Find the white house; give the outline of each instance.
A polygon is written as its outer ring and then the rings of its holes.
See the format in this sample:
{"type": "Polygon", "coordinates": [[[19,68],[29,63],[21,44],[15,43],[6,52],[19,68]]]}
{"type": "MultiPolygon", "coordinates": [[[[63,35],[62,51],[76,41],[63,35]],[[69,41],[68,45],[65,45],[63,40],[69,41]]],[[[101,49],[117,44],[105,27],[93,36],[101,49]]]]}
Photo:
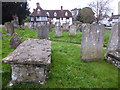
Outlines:
{"type": "Polygon", "coordinates": [[[107,26],[110,26],[110,22],[109,21],[110,17],[108,15],[104,15],[99,21],[99,23],[103,24],[107,26]]]}
{"type": "Polygon", "coordinates": [[[54,23],[60,22],[61,24],[61,25],[65,23],[69,24],[70,26],[72,23],[72,15],[70,11],[68,10],[63,10],[63,8],[61,5],[61,10],[44,10],[41,8],[39,3],[37,3],[37,8],[33,10],[32,14],[30,15],[31,19],[30,18],[31,22],[47,23],[51,23],[56,24],[54,23]]]}
{"type": "Polygon", "coordinates": [[[112,12],[112,15],[108,21],[109,21],[111,26],[119,21],[120,15],[120,14],[116,15],[115,16],[112,12]]]}

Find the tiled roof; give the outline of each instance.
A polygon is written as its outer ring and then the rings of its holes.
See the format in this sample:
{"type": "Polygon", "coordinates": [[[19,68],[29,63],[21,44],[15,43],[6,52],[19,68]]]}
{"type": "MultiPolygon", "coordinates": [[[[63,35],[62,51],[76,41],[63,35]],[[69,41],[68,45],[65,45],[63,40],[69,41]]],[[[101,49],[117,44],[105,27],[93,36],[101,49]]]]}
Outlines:
{"type": "Polygon", "coordinates": [[[43,10],[40,6],[36,8],[30,16],[46,16],[44,17],[48,16],[48,18],[63,18],[72,17],[72,15],[70,11],[68,10],[43,10]],[[46,14],[49,13],[49,15],[46,14]],[[39,12],[37,11],[40,10],[39,12]],[[55,14],[56,12],[56,16],[55,14]]]}
{"type": "Polygon", "coordinates": [[[113,20],[111,19],[119,19],[120,15],[112,15],[110,19],[108,20],[111,21],[113,20]]]}

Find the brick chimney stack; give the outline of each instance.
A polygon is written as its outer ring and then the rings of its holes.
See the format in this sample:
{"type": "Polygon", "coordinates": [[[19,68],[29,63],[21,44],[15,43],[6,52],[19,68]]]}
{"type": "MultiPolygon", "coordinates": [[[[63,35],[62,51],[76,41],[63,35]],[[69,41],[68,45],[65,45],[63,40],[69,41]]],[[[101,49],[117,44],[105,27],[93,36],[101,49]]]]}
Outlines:
{"type": "Polygon", "coordinates": [[[63,6],[61,6],[61,10],[63,10],[63,6]]]}
{"type": "Polygon", "coordinates": [[[112,13],[112,17],[114,14],[115,13],[112,13]]]}

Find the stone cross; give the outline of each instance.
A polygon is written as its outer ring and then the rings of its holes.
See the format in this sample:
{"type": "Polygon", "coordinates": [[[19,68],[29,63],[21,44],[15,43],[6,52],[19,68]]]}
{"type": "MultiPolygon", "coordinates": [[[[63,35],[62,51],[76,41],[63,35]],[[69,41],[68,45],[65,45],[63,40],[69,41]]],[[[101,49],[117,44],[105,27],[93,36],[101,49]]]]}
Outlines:
{"type": "Polygon", "coordinates": [[[38,34],[38,38],[45,39],[49,38],[48,37],[49,29],[48,31],[48,26],[46,25],[42,25],[38,27],[37,26],[38,34]]]}
{"type": "Polygon", "coordinates": [[[8,22],[6,22],[5,25],[7,31],[7,35],[13,36],[12,35],[14,32],[14,28],[12,23],[8,22]]]}
{"type": "Polygon", "coordinates": [[[76,35],[76,31],[77,29],[76,25],[72,25],[70,26],[69,35],[71,36],[75,36],[76,35]]]}
{"type": "Polygon", "coordinates": [[[84,25],[84,30],[82,30],[82,38],[81,53],[81,58],[84,60],[90,61],[94,60],[98,60],[102,58],[103,43],[104,41],[104,31],[105,29],[103,25],[95,24],[88,24],[84,25]]]}
{"type": "Polygon", "coordinates": [[[55,27],[55,36],[57,37],[61,37],[62,35],[62,29],[60,23],[57,23],[55,27]]]}

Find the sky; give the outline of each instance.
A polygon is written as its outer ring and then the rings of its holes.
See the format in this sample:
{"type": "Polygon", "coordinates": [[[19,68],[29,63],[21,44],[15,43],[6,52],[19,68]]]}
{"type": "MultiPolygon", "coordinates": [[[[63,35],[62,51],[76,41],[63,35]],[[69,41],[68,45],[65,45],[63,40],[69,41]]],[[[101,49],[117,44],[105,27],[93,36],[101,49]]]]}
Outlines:
{"type": "MultiPolygon", "coordinates": [[[[57,10],[61,9],[61,7],[62,5],[64,10],[65,9],[71,10],[75,8],[82,8],[87,7],[90,2],[97,1],[95,0],[28,0],[29,7],[31,12],[32,12],[35,7],[36,9],[36,3],[39,2],[41,7],[44,9],[49,10],[57,10]]],[[[110,6],[112,10],[111,13],[113,12],[114,14],[118,14],[118,3],[120,0],[111,0],[110,4],[108,5],[110,6]]]]}

